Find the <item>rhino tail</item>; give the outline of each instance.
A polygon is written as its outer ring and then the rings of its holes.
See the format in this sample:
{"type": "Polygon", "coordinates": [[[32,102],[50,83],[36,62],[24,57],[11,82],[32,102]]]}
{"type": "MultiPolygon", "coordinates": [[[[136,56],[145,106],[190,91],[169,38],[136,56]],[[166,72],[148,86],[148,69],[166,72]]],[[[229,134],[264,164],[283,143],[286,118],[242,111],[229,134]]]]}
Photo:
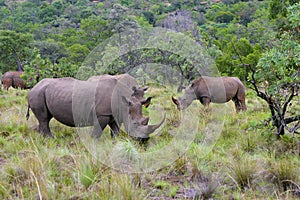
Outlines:
{"type": "Polygon", "coordinates": [[[28,105],[26,117],[26,120],[28,120],[30,116],[29,112],[30,108],[29,103],[28,105]]]}

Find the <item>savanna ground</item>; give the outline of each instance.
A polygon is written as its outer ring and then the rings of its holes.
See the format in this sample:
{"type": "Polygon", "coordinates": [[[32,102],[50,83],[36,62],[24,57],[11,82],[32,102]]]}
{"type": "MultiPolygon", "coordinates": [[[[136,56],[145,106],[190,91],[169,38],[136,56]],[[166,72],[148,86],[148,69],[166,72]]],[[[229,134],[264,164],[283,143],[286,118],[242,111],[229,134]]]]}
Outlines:
{"type": "MultiPolygon", "coordinates": [[[[87,150],[80,139],[74,128],[67,127],[52,119],[50,125],[56,139],[45,138],[35,131],[37,121],[32,112],[28,122],[25,117],[27,109],[27,91],[11,89],[7,91],[3,91],[0,97],[0,195],[0,199],[210,199],[296,199],[300,197],[300,151],[294,138],[287,134],[280,139],[276,138],[270,124],[264,120],[270,117],[266,103],[262,102],[248,89],[247,94],[247,112],[236,114],[232,103],[220,105],[212,104],[211,109],[217,109],[224,105],[229,112],[213,115],[197,102],[193,104],[199,109],[188,110],[190,117],[194,120],[193,116],[198,116],[197,135],[185,154],[169,165],[157,171],[145,173],[123,173],[112,169],[95,159],[87,150]],[[220,128],[220,135],[212,146],[206,145],[203,138],[203,133],[211,131],[207,124],[214,121],[217,116],[224,124],[215,128],[220,128]]],[[[167,144],[173,137],[171,130],[175,130],[179,123],[180,113],[171,102],[171,93],[166,92],[163,88],[151,88],[147,95],[155,95],[152,105],[145,110],[145,115],[149,114],[149,110],[154,109],[157,103],[161,103],[167,112],[167,118],[163,128],[159,129],[160,135],[151,137],[146,146],[141,144],[122,133],[115,141],[127,143],[125,150],[130,154],[148,149],[158,149],[167,144]]],[[[110,140],[109,128],[106,128],[102,136],[110,140]]],[[[158,121],[161,116],[159,115],[157,120],[153,116],[150,123],[158,121]]]]}

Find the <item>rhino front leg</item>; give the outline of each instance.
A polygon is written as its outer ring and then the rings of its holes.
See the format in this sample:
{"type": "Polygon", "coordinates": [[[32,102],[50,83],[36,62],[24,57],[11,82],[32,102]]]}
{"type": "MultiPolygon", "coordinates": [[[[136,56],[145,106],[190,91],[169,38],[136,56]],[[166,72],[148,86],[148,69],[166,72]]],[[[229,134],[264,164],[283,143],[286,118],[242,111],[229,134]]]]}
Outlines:
{"type": "Polygon", "coordinates": [[[236,98],[234,98],[232,99],[235,104],[236,111],[237,113],[240,112],[241,108],[241,104],[239,100],[236,98]]]}
{"type": "Polygon", "coordinates": [[[105,128],[109,123],[110,121],[110,117],[108,116],[101,116],[97,117],[97,120],[94,120],[94,127],[92,133],[92,137],[96,138],[100,138],[102,134],[102,133],[105,128]]]}
{"type": "Polygon", "coordinates": [[[111,129],[111,137],[114,138],[120,133],[120,129],[118,125],[115,120],[114,120],[110,122],[109,125],[111,129]]]}

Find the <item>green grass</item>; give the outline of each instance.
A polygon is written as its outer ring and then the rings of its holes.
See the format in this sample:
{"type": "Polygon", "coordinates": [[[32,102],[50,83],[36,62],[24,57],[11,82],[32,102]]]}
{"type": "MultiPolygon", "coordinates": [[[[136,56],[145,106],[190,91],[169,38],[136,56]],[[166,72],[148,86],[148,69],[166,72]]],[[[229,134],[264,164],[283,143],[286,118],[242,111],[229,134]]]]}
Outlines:
{"type": "MultiPolygon", "coordinates": [[[[152,199],[191,199],[195,198],[204,199],[294,199],[299,198],[300,170],[299,146],[294,138],[286,133],[281,139],[277,139],[270,125],[264,122],[270,116],[266,105],[248,91],[247,100],[248,112],[236,114],[232,103],[226,103],[226,113],[210,112],[197,102],[193,105],[198,109],[191,109],[187,113],[190,118],[188,123],[198,123],[194,140],[185,153],[159,170],[142,173],[125,173],[111,168],[90,154],[78,135],[76,129],[65,126],[52,119],[50,125],[55,138],[45,138],[35,131],[37,121],[31,111],[30,119],[26,121],[27,102],[26,98],[28,91],[10,89],[1,93],[0,101],[0,199],[7,199],[152,199]],[[221,135],[213,135],[219,131],[221,135]]],[[[129,161],[139,160],[141,153],[150,152],[158,152],[156,156],[167,155],[175,155],[177,147],[185,145],[184,136],[190,133],[189,127],[184,127],[178,132],[183,114],[176,110],[170,99],[171,94],[166,91],[160,92],[160,88],[150,88],[146,96],[155,95],[152,104],[148,109],[143,111],[145,115],[149,115],[151,124],[158,122],[161,117],[160,113],[156,111],[163,107],[167,113],[165,124],[160,130],[158,135],[152,136],[145,146],[122,133],[114,142],[110,137],[109,130],[105,130],[102,136],[108,141],[107,146],[103,146],[104,153],[118,157],[126,158],[122,166],[127,167],[129,161]],[[179,138],[174,142],[173,137],[179,138]],[[113,153],[111,145],[115,148],[113,153]],[[167,150],[166,146],[172,147],[167,150]]],[[[212,104],[210,110],[218,111],[222,105],[212,104]]],[[[296,140],[300,139],[296,134],[296,140]]]]}

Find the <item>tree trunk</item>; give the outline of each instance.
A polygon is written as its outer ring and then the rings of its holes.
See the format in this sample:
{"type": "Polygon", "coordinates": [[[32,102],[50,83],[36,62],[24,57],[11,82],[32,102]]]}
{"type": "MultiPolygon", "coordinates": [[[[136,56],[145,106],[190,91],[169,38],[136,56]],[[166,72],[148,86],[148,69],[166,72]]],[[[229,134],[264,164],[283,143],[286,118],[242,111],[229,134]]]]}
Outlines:
{"type": "Polygon", "coordinates": [[[18,68],[18,71],[24,71],[24,69],[18,57],[16,52],[13,52],[13,54],[16,64],[18,68]]]}

